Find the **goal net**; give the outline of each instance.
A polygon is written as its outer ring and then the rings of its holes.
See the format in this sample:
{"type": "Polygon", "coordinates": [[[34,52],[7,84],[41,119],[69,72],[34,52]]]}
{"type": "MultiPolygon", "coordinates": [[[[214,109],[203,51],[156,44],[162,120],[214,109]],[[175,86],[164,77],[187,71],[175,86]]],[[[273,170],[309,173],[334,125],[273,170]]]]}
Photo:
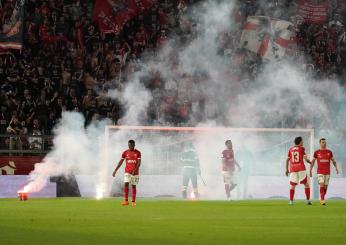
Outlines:
{"type": "MultiPolygon", "coordinates": [[[[138,195],[144,197],[170,197],[181,198],[182,188],[182,175],[183,167],[182,154],[188,148],[194,148],[200,167],[200,175],[198,175],[198,190],[201,199],[225,199],[224,180],[221,172],[222,166],[222,151],[226,149],[225,140],[232,140],[235,159],[240,166],[240,170],[236,167],[232,181],[237,184],[231,195],[232,199],[288,198],[289,181],[285,174],[285,165],[288,149],[292,146],[295,137],[302,136],[308,157],[313,153],[314,129],[257,128],[192,127],[121,126],[106,126],[106,147],[108,151],[105,158],[108,168],[108,177],[121,156],[122,152],[128,148],[127,143],[130,139],[135,140],[137,149],[142,152],[142,163],[140,169],[140,180],[138,190],[138,195]]],[[[108,188],[112,196],[122,194],[123,166],[108,188]]],[[[296,198],[304,198],[303,187],[299,187],[297,191],[296,198]]],[[[192,187],[190,182],[188,188],[188,196],[192,196],[192,187]]]]}

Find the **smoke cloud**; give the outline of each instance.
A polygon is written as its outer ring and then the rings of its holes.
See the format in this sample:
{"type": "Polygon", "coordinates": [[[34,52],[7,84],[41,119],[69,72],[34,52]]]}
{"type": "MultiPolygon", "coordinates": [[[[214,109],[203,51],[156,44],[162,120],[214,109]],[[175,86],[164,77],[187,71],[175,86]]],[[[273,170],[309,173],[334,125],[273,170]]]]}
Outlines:
{"type": "MultiPolygon", "coordinates": [[[[142,60],[140,70],[133,73],[122,91],[112,90],[108,92],[107,97],[119,100],[125,109],[125,114],[117,123],[121,125],[152,125],[170,126],[170,122],[159,118],[153,121],[148,121],[148,113],[157,102],[167,91],[173,94],[177,101],[189,100],[191,111],[187,125],[192,126],[257,128],[268,127],[276,128],[297,127],[320,128],[318,135],[323,134],[332,142],[338,140],[335,130],[345,130],[344,121],[340,116],[333,120],[339,111],[345,111],[345,105],[340,103],[345,96],[336,80],[315,81],[300,64],[296,64],[287,59],[277,62],[258,62],[258,57],[247,57],[253,64],[251,73],[240,80],[238,75],[243,71],[232,62],[236,57],[241,30],[240,25],[232,20],[231,14],[235,7],[235,1],[207,1],[195,6],[184,17],[194,20],[196,24],[188,34],[192,41],[186,42],[182,40],[181,33],[172,33],[170,39],[157,56],[147,53],[142,60]],[[151,76],[153,71],[157,71],[164,82],[164,89],[158,92],[147,89],[141,78],[151,76]],[[331,109],[329,98],[333,98],[341,105],[331,109]],[[228,42],[228,47],[220,51],[220,46],[224,45],[224,40],[228,42]]],[[[127,142],[130,138],[135,140],[143,156],[143,165],[141,169],[146,190],[140,190],[144,196],[167,195],[167,188],[179,193],[181,185],[180,164],[180,154],[186,142],[193,142],[199,155],[202,173],[208,182],[206,187],[201,186],[202,198],[220,199],[224,197],[221,173],[221,153],[224,148],[224,140],[231,138],[242,169],[238,177],[243,178],[240,182],[249,176],[283,176],[283,165],[287,148],[298,134],[254,134],[228,131],[203,133],[154,133],[114,130],[105,135],[105,126],[112,123],[108,121],[93,122],[85,129],[82,114],[65,112],[55,130],[54,146],[52,150],[30,175],[30,182],[26,189],[33,192],[38,191],[45,185],[49,176],[77,174],[76,175],[96,176],[94,180],[95,195],[106,196],[115,188],[110,175],[123,150],[127,149],[127,142]],[[166,176],[166,188],[159,189],[158,184],[148,184],[149,178],[156,179],[158,175],[166,176]],[[265,170],[260,165],[267,161],[265,170]],[[165,153],[166,160],[162,160],[165,153]]],[[[245,193],[247,184],[244,182],[238,198],[249,198],[245,193]]],[[[122,179],[117,175],[116,181],[120,187],[122,179]]],[[[308,134],[303,135],[308,140],[308,134]]]]}

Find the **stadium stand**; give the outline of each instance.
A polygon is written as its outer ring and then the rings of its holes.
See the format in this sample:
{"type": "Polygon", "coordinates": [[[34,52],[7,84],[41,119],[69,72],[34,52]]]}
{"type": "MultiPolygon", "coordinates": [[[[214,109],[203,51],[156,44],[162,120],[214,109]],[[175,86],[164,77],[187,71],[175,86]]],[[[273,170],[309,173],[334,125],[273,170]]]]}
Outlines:
{"type": "MultiPolygon", "coordinates": [[[[0,134],[10,135],[0,140],[1,148],[20,149],[41,149],[43,142],[37,135],[50,135],[54,126],[59,120],[63,111],[77,111],[84,114],[87,124],[94,120],[108,117],[116,124],[123,114],[123,109],[119,101],[109,99],[101,95],[111,89],[122,90],[127,81],[128,75],[139,69],[144,52],[156,56],[157,50],[166,44],[170,36],[177,35],[181,44],[187,44],[196,37],[198,23],[188,14],[191,5],[201,1],[186,0],[172,1],[165,0],[135,1],[138,11],[134,11],[129,6],[116,3],[111,7],[114,13],[120,12],[120,27],[113,33],[102,32],[95,18],[95,1],[67,0],[44,1],[40,0],[26,0],[23,47],[21,51],[2,49],[0,58],[1,102],[0,134]],[[20,135],[20,137],[9,137],[12,135],[20,135]]],[[[302,67],[317,79],[338,79],[341,85],[345,87],[346,73],[346,4],[342,1],[330,1],[327,15],[328,21],[322,25],[306,22],[294,17],[299,5],[287,0],[271,0],[263,4],[255,0],[239,0],[232,16],[237,26],[230,31],[226,30],[219,37],[219,54],[229,59],[232,79],[242,84],[254,79],[261,69],[262,62],[260,58],[246,50],[237,48],[246,18],[251,15],[269,16],[293,22],[296,36],[289,46],[288,59],[302,63],[302,67]]],[[[189,87],[201,85],[208,76],[202,73],[190,76],[173,69],[180,78],[179,84],[175,81],[163,81],[159,71],[151,71],[142,81],[145,86],[152,91],[153,99],[144,124],[183,125],[193,126],[196,121],[190,120],[192,115],[200,120],[215,117],[215,108],[206,105],[208,98],[201,93],[197,96],[189,93],[189,87]]],[[[10,21],[15,1],[3,0],[0,12],[1,27],[10,21]]],[[[286,127],[309,126],[309,118],[299,118],[287,123],[286,127]]],[[[44,139],[48,147],[51,143],[48,139],[44,139]]],[[[204,2],[202,6],[207,9],[208,3],[204,2]]],[[[333,106],[335,101],[331,100],[329,105],[333,106]]],[[[317,4],[324,1],[314,0],[317,4]]]]}

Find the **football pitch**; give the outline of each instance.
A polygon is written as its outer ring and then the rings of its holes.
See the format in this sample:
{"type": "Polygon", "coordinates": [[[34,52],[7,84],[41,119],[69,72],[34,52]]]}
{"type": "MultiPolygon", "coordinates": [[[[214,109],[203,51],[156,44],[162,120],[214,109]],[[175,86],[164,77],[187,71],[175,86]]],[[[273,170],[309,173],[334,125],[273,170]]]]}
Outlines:
{"type": "Polygon", "coordinates": [[[313,202],[313,206],[306,206],[303,201],[297,201],[294,206],[289,206],[286,201],[279,200],[263,201],[183,201],[148,199],[139,199],[136,207],[128,206],[124,207],[120,206],[121,199],[110,199],[98,200],[78,198],[58,198],[54,199],[30,199],[24,202],[13,199],[0,199],[0,243],[5,245],[14,244],[115,244],[125,245],[130,244],[259,244],[346,244],[346,201],[328,201],[327,206],[321,206],[317,201],[313,202]]]}

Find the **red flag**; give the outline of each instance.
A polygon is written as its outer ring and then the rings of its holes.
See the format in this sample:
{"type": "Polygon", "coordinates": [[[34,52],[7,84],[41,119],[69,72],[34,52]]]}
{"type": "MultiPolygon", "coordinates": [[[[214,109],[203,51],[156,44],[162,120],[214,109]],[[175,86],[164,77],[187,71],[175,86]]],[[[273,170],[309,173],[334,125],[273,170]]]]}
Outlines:
{"type": "Polygon", "coordinates": [[[15,2],[15,6],[13,10],[12,9],[11,21],[12,22],[4,24],[2,29],[3,29],[1,34],[0,32],[0,47],[3,49],[21,49],[22,47],[22,40],[24,21],[24,12],[25,0],[18,0],[15,2]]]}
{"type": "Polygon", "coordinates": [[[93,21],[97,22],[99,27],[100,31],[104,33],[116,33],[120,31],[126,22],[130,20],[136,16],[140,13],[145,11],[150,8],[153,4],[153,0],[96,0],[94,7],[93,16],[93,21]]]}
{"type": "Polygon", "coordinates": [[[93,21],[97,22],[99,27],[100,31],[104,33],[115,33],[119,31],[119,25],[118,27],[115,21],[115,18],[112,13],[113,8],[112,7],[109,2],[110,1],[102,0],[96,0],[95,2],[93,14],[93,21]]]}
{"type": "Polygon", "coordinates": [[[244,25],[242,34],[240,42],[240,47],[244,48],[253,52],[265,59],[273,61],[276,60],[280,60],[284,55],[293,35],[291,28],[293,24],[287,21],[272,19],[268,17],[264,16],[249,16],[246,23],[244,25]]]}
{"type": "Polygon", "coordinates": [[[307,0],[299,0],[299,4],[298,8],[297,15],[304,19],[306,22],[316,24],[322,24],[326,22],[327,18],[328,7],[329,1],[327,0],[321,3],[312,3],[311,1],[307,0]]]}

